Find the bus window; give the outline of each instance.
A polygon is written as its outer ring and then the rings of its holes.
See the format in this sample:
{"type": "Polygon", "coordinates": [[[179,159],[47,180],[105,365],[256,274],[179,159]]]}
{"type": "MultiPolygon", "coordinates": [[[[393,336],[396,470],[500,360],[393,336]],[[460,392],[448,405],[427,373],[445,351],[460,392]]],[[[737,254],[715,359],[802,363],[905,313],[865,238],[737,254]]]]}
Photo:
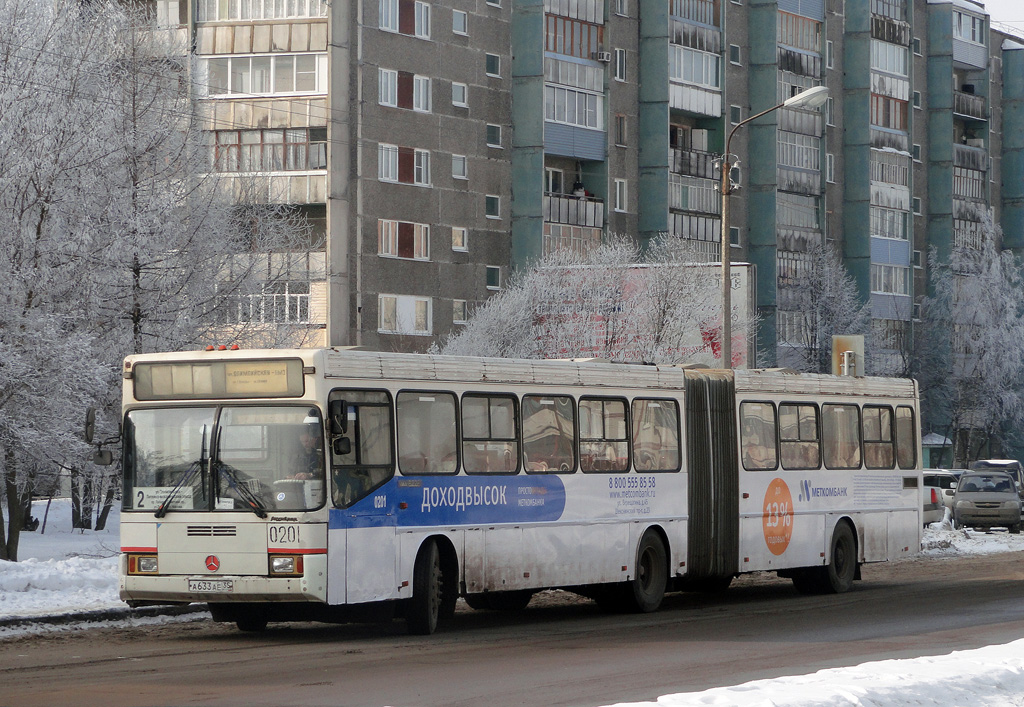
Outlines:
{"type": "Polygon", "coordinates": [[[334,390],[330,396],[330,400],[345,400],[347,427],[345,435],[350,441],[348,454],[341,455],[332,453],[331,474],[333,503],[338,507],[346,508],[362,498],[391,478],[394,472],[393,455],[392,414],[390,396],[384,391],[334,390]]]}
{"type": "Polygon", "coordinates": [[[748,470],[772,470],[778,467],[778,459],[776,440],[776,425],[774,404],[766,402],[743,402],[740,407],[742,456],[744,468],[748,470]]]}
{"type": "Polygon", "coordinates": [[[621,472],[627,471],[629,467],[629,456],[625,401],[620,399],[582,398],[579,403],[580,435],[580,463],[582,471],[621,472]]]}
{"type": "Polygon", "coordinates": [[[576,469],[575,448],[575,420],[573,399],[568,396],[546,395],[526,395],[522,399],[523,439],[524,465],[527,471],[542,472],[548,471],[559,472],[572,472],[576,469]]]}
{"type": "Polygon", "coordinates": [[[865,467],[873,469],[892,469],[894,465],[893,415],[892,407],[887,406],[863,406],[863,432],[865,467]]]}
{"type": "Polygon", "coordinates": [[[899,405],[896,409],[896,418],[897,446],[896,453],[898,465],[902,469],[914,469],[916,465],[916,450],[917,444],[914,420],[914,410],[910,407],[899,405]]]}
{"type": "Polygon", "coordinates": [[[518,471],[519,457],[515,418],[515,398],[510,396],[465,395],[462,401],[463,467],[467,473],[514,473],[518,471]]]}
{"type": "Polygon", "coordinates": [[[673,400],[634,399],[632,403],[632,411],[634,467],[637,471],[678,471],[680,467],[679,422],[678,404],[673,400]]]}
{"type": "Polygon", "coordinates": [[[400,471],[404,474],[426,473],[431,474],[456,473],[458,460],[456,420],[456,400],[453,394],[444,392],[404,391],[397,395],[398,458],[400,471]]]}
{"type": "Polygon", "coordinates": [[[826,469],[852,469],[861,467],[860,432],[859,408],[855,405],[841,405],[831,404],[822,406],[822,423],[824,458],[826,469]]]}
{"type": "Polygon", "coordinates": [[[818,433],[817,409],[815,405],[806,404],[780,404],[779,409],[780,435],[780,450],[781,464],[784,469],[818,469],[820,465],[820,447],[818,433]]]}

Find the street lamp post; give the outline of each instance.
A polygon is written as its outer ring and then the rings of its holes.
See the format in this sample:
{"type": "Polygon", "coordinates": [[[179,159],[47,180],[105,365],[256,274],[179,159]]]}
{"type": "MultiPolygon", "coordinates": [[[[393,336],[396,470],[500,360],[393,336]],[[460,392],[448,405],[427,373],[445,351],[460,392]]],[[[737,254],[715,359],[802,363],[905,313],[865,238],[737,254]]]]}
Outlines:
{"type": "Polygon", "coordinates": [[[824,86],[813,87],[791,97],[784,102],[741,121],[732,128],[727,137],[724,154],[721,163],[721,184],[720,188],[722,197],[721,212],[721,289],[722,311],[721,346],[722,368],[728,369],[732,368],[731,293],[731,261],[729,227],[729,197],[732,193],[730,177],[731,166],[730,159],[730,148],[732,139],[737,130],[748,123],[783,107],[792,108],[799,107],[817,109],[825,103],[828,97],[828,88],[824,86]]]}

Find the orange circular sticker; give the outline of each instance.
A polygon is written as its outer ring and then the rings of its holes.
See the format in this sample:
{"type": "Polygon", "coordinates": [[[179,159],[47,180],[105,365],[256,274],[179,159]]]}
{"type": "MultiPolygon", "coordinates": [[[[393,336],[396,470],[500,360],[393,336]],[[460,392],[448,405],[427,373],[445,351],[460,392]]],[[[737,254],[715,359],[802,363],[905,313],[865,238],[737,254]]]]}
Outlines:
{"type": "Polygon", "coordinates": [[[769,485],[766,492],[763,507],[763,532],[766,544],[771,553],[778,556],[785,552],[792,538],[793,518],[793,502],[791,493],[786,483],[780,478],[775,478],[769,485]]]}

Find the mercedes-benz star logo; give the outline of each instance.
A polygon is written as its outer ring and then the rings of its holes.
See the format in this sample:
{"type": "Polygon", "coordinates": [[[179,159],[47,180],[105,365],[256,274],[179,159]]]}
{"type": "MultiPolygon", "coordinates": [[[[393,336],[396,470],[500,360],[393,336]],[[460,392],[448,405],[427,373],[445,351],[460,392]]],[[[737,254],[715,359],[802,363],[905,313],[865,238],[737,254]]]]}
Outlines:
{"type": "Polygon", "coordinates": [[[218,558],[213,555],[209,555],[205,561],[206,567],[209,571],[214,572],[218,570],[220,566],[220,562],[218,558]]]}

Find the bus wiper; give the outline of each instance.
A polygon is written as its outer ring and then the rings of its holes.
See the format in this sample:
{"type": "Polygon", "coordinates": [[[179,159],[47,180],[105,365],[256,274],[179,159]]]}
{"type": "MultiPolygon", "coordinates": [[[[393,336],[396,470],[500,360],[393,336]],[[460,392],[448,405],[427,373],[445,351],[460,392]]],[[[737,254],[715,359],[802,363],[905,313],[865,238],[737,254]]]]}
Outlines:
{"type": "Polygon", "coordinates": [[[228,479],[228,484],[229,488],[235,491],[241,501],[247,505],[258,517],[263,518],[267,517],[264,507],[255,494],[243,483],[239,479],[234,468],[226,464],[218,463],[218,470],[223,473],[228,479]]]}
{"type": "Polygon", "coordinates": [[[206,454],[206,425],[203,425],[202,432],[201,451],[199,460],[192,463],[186,472],[157,509],[153,515],[157,518],[161,518],[165,516],[170,504],[182,487],[204,467],[207,461],[206,454]]]}

